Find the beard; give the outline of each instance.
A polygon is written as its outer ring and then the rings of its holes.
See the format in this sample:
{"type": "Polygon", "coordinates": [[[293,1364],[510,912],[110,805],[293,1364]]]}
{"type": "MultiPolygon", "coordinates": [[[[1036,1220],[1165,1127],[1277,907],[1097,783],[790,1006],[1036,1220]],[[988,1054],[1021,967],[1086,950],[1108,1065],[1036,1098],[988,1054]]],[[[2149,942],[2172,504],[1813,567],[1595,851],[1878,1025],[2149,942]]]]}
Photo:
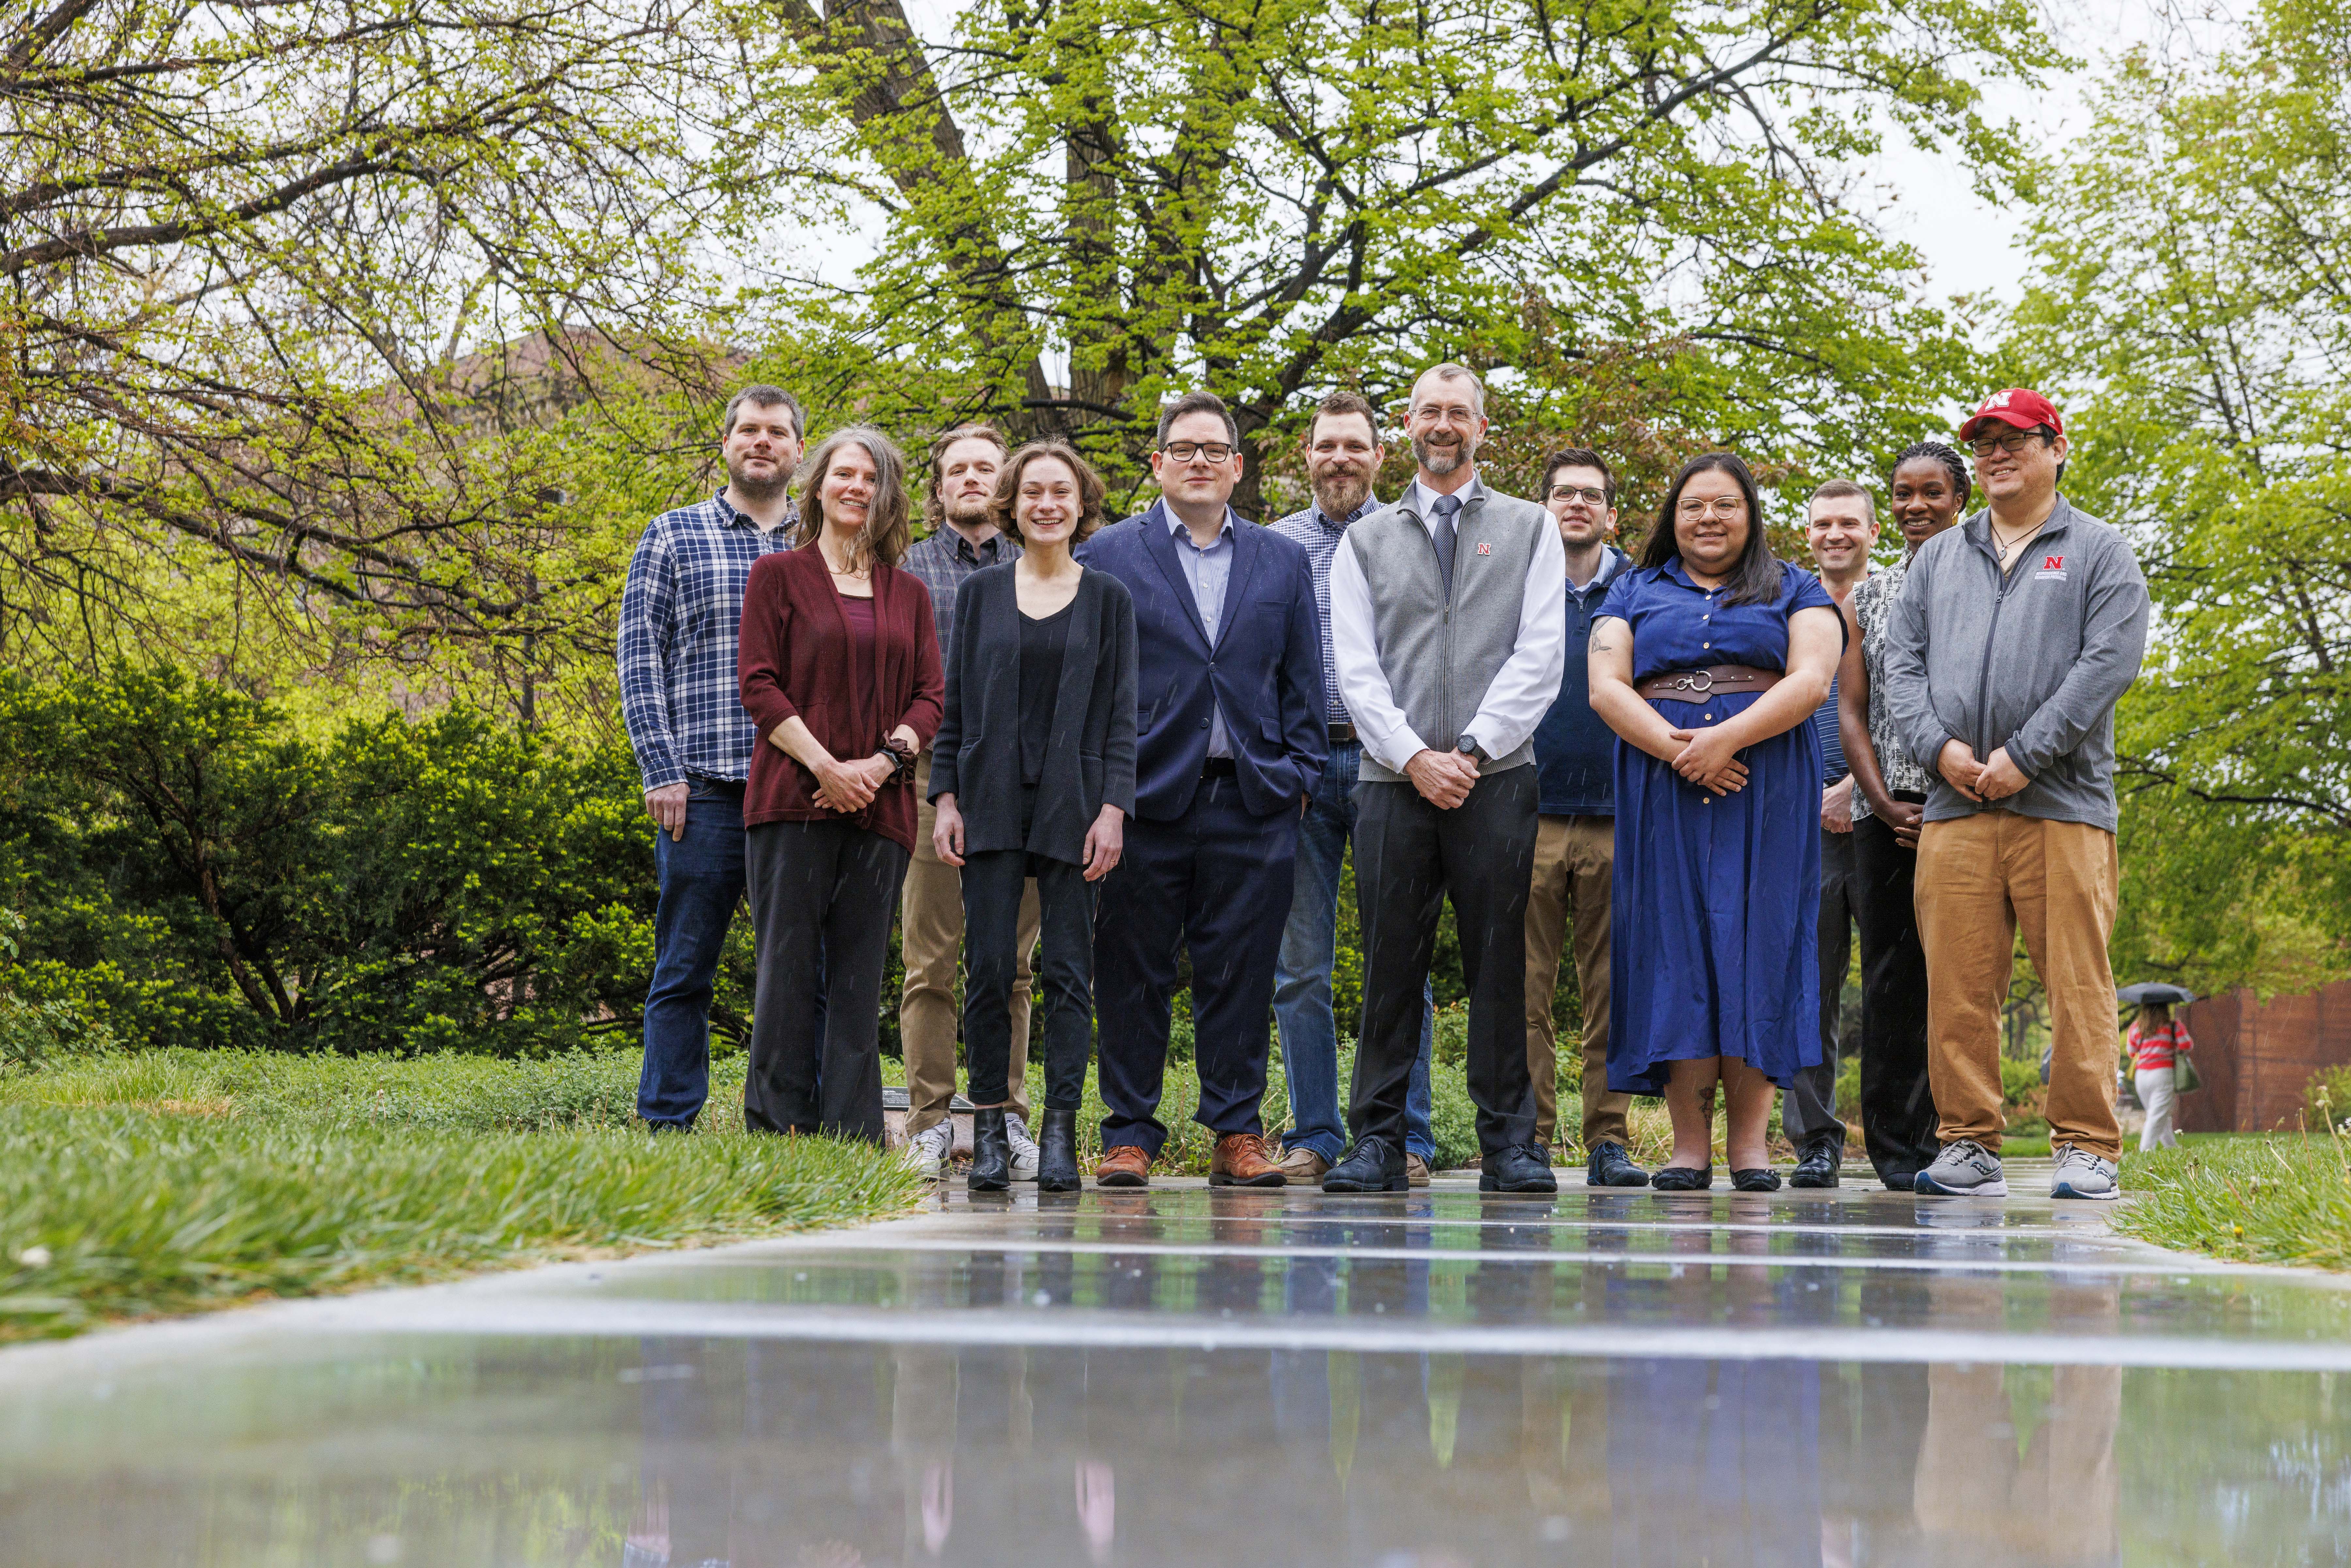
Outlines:
{"type": "Polygon", "coordinates": [[[1312,481],[1312,492],[1317,505],[1325,517],[1334,520],[1346,517],[1364,503],[1371,492],[1371,476],[1367,471],[1359,473],[1334,473],[1322,475],[1312,481]]]}
{"type": "Polygon", "coordinates": [[[730,495],[738,502],[764,503],[783,495],[789,485],[792,471],[779,465],[773,465],[771,477],[750,477],[732,459],[726,464],[730,495]]]}
{"type": "Polygon", "coordinates": [[[983,526],[993,526],[989,514],[990,497],[985,495],[974,499],[948,499],[942,503],[942,515],[949,524],[962,529],[969,529],[983,526]]]}
{"type": "Polygon", "coordinates": [[[1441,476],[1453,473],[1468,460],[1469,452],[1468,443],[1458,441],[1447,445],[1437,445],[1422,436],[1414,436],[1412,444],[1416,462],[1426,472],[1441,476]]]}

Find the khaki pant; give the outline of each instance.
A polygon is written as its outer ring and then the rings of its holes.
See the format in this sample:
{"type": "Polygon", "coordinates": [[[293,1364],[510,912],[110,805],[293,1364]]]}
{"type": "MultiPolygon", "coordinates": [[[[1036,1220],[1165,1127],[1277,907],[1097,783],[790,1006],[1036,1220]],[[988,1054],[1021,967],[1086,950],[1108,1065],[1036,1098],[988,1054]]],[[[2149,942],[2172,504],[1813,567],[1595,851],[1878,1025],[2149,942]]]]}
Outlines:
{"type": "MultiPolygon", "coordinates": [[[[918,760],[918,821],[915,847],[904,881],[902,916],[902,954],[905,976],[901,1009],[901,1032],[910,1105],[904,1132],[910,1138],[945,1117],[955,1091],[958,1024],[956,988],[964,924],[960,871],[938,860],[931,842],[936,814],[928,799],[931,754],[925,750],[918,760]]],[[[1039,934],[1040,913],[1036,883],[1031,879],[1024,887],[1017,935],[1018,954],[1011,1007],[1010,1109],[1027,1121],[1030,1114],[1025,1074],[1031,999],[1031,966],[1039,934]]]]}
{"type": "Polygon", "coordinates": [[[1918,844],[1915,897],[1928,979],[1929,1080],[1943,1143],[1968,1138],[1997,1152],[2004,1124],[2000,1065],[2002,1005],[2008,994],[2016,931],[2022,926],[2028,952],[2047,990],[2053,1048],[2046,1103],[2053,1146],[2067,1143],[2112,1160],[2120,1151],[2120,1130],[2112,1107],[2117,1003],[2106,949],[2117,906],[2118,863],[2115,835],[2093,825],[2043,821],[1994,810],[1925,826],[1918,844]]]}
{"type": "Polygon", "coordinates": [[[1611,954],[1611,892],[1614,819],[1593,816],[1542,815],[1539,820],[1532,881],[1525,919],[1527,1048],[1537,1107],[1537,1139],[1548,1147],[1557,1126],[1556,1030],[1552,1009],[1562,954],[1572,918],[1573,957],[1578,977],[1583,1017],[1583,1145],[1587,1152],[1597,1141],[1628,1142],[1626,1119],[1632,1095],[1606,1090],[1611,954]]]}

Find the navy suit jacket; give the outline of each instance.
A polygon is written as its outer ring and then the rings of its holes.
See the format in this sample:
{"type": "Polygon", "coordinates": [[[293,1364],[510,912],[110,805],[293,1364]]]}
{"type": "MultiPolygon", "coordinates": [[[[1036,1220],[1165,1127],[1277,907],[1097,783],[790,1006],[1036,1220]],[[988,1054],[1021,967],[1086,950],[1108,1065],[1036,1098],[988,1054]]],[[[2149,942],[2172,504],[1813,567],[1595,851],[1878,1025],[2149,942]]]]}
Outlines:
{"type": "Polygon", "coordinates": [[[1174,821],[1188,810],[1207,758],[1211,715],[1220,704],[1234,750],[1242,803],[1255,816],[1298,810],[1299,800],[1317,788],[1328,752],[1320,620],[1309,557],[1298,543],[1235,517],[1232,537],[1234,551],[1217,643],[1210,645],[1162,502],[1146,512],[1100,530],[1074,552],[1085,565],[1117,577],[1133,598],[1137,635],[1136,815],[1150,821],[1174,821]]]}

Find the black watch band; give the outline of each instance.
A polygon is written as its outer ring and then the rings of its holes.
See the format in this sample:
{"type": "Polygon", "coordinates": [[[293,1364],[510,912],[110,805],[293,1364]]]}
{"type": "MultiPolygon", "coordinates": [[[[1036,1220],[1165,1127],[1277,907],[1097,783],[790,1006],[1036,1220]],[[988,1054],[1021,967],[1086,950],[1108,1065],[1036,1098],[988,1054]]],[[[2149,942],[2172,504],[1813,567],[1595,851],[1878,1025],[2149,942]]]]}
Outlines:
{"type": "Polygon", "coordinates": [[[1457,743],[1457,750],[1480,765],[1491,758],[1471,735],[1464,733],[1457,743]]]}

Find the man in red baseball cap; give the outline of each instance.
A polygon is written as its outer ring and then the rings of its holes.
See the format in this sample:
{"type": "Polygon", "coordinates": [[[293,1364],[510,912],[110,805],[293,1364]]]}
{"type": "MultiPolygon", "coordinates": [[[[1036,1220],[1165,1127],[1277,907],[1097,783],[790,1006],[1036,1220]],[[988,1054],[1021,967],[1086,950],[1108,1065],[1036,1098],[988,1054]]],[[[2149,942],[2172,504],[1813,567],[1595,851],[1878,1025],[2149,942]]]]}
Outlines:
{"type": "Polygon", "coordinates": [[[2114,1198],[2120,1134],[2113,1111],[2116,1002],[2107,953],[2117,894],[2114,709],[2138,671],[2147,635],[2149,597],[2134,555],[2119,530],[2074,509],[2057,488],[2070,448],[2058,411],[2036,391],[2012,387],[1989,396],[1959,427],[1990,507],[1921,545],[1887,621],[1884,664],[1888,706],[1908,750],[1936,773],[1917,846],[1914,894],[1928,976],[1929,1078],[1942,1151],[1912,1185],[1918,1195],[2002,1196],[2008,1191],[1998,1153],[2003,1124],[1999,1049],[2015,936],[2019,925],[2050,998],[2053,1051],[2046,1108],[2057,1162],[2053,1197],[2114,1198]]]}

